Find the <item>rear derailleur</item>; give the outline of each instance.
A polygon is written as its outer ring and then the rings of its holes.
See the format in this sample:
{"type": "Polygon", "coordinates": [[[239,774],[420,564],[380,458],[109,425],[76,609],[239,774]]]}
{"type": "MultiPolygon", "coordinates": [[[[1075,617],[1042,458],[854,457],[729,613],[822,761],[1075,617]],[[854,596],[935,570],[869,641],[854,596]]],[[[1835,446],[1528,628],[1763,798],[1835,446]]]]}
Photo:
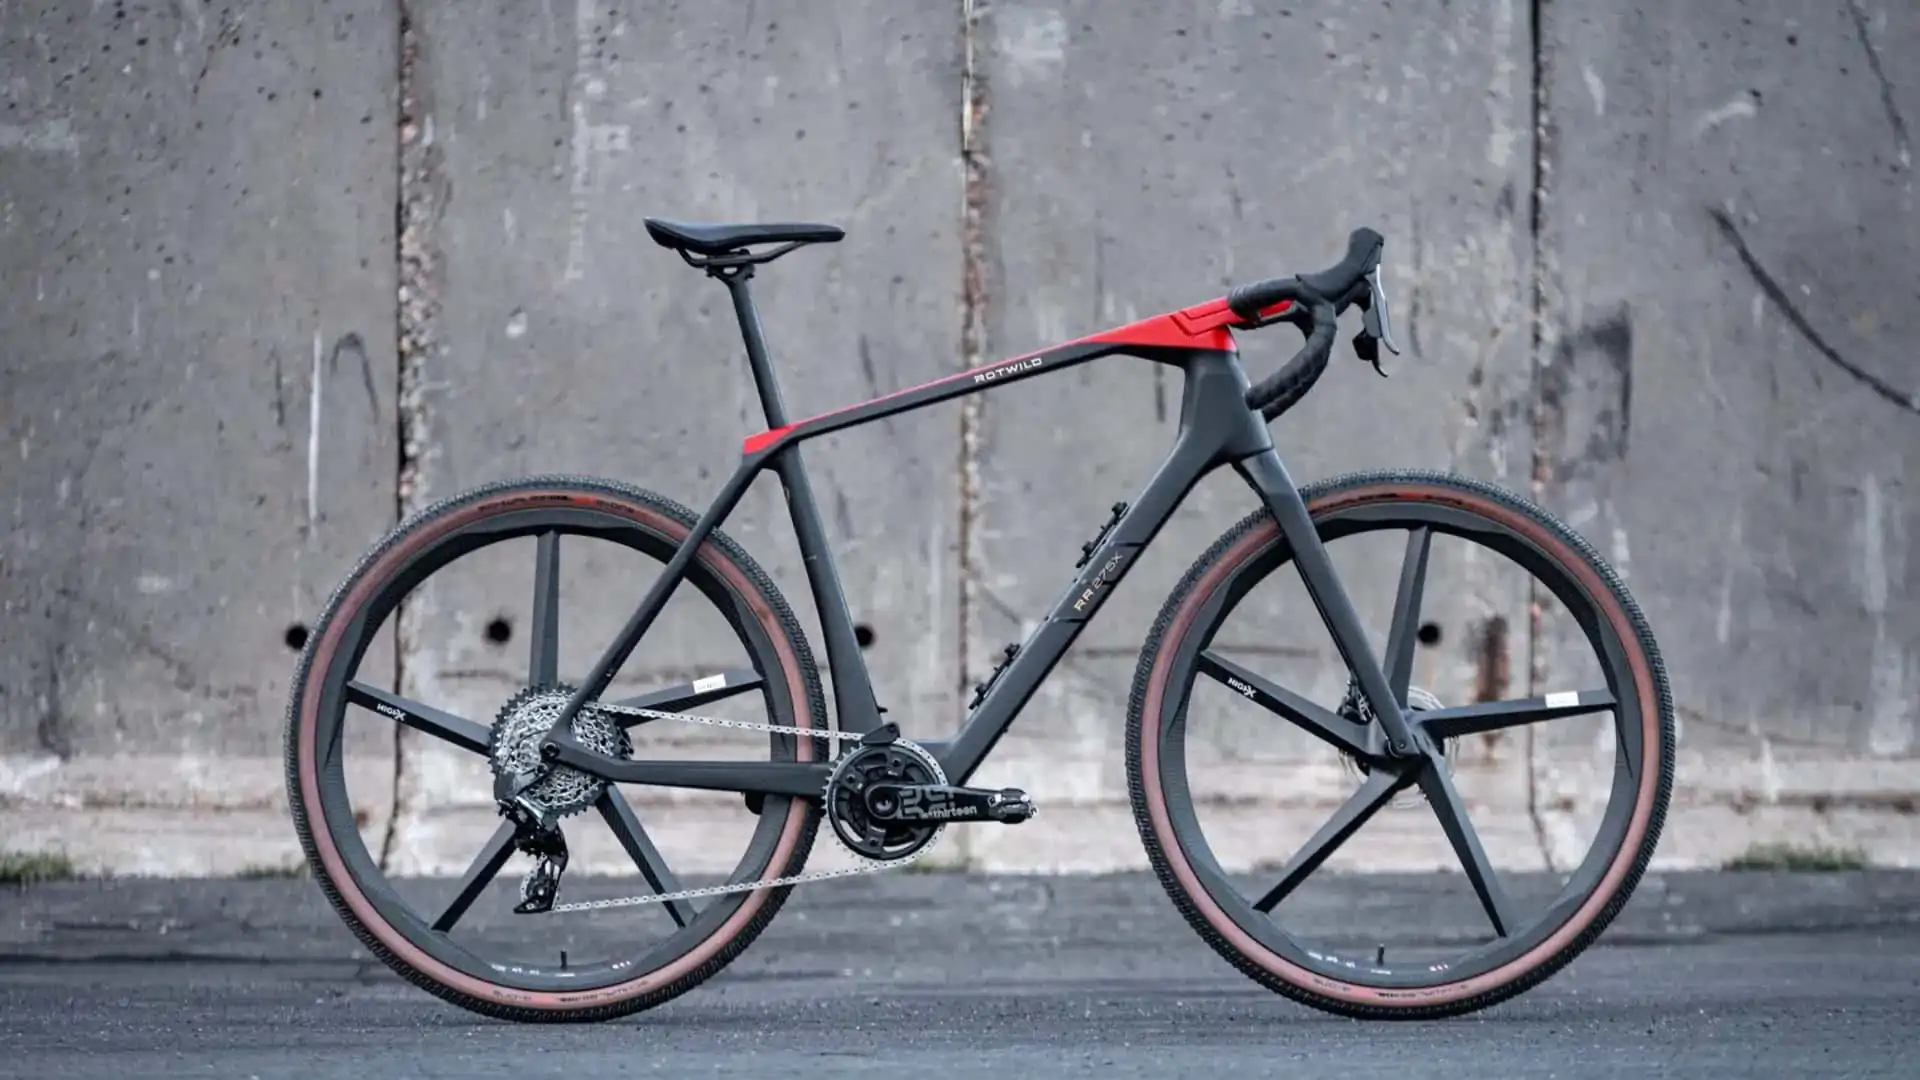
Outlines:
{"type": "Polygon", "coordinates": [[[512,909],[518,914],[532,914],[550,911],[556,899],[561,877],[568,863],[568,850],[564,836],[557,823],[557,815],[540,807],[523,795],[502,804],[502,814],[515,825],[514,847],[537,860],[534,867],[521,882],[521,902],[512,909]]]}

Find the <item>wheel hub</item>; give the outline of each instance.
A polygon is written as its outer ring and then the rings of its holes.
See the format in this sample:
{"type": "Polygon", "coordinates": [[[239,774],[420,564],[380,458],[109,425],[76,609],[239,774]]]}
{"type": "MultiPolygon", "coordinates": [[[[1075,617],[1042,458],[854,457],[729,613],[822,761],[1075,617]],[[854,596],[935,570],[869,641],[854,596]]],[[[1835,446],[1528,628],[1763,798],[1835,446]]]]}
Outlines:
{"type": "MultiPolygon", "coordinates": [[[[942,824],[922,825],[875,821],[868,811],[867,789],[874,784],[947,784],[944,772],[932,755],[917,745],[904,739],[884,744],[859,747],[844,757],[829,776],[825,792],[826,815],[837,837],[854,853],[869,859],[887,861],[906,858],[929,844],[941,832],[942,824]]],[[[891,806],[879,807],[881,813],[891,812],[891,806]]]]}
{"type": "MultiPolygon", "coordinates": [[[[523,799],[556,818],[580,812],[593,804],[605,789],[606,782],[580,770],[542,760],[538,745],[575,691],[573,687],[559,686],[523,689],[506,703],[494,720],[490,734],[489,759],[495,776],[524,777],[546,768],[546,774],[523,794],[523,799]]],[[[626,730],[604,714],[587,705],[576,714],[571,723],[572,734],[587,750],[625,760],[631,756],[631,743],[626,730]]]]}
{"type": "MultiPolygon", "coordinates": [[[[1364,725],[1371,725],[1377,722],[1371,707],[1355,682],[1350,680],[1349,687],[1338,711],[1345,718],[1364,725]]],[[[1443,703],[1431,692],[1416,686],[1409,686],[1407,693],[1408,711],[1425,711],[1443,708],[1443,703]]],[[[1395,796],[1386,803],[1388,809],[1404,809],[1421,804],[1426,796],[1416,786],[1395,796]]],[[[1341,751],[1341,760],[1354,775],[1364,780],[1370,773],[1370,766],[1365,760],[1347,751],[1341,751]]],[[[1435,739],[1441,758],[1441,767],[1452,776],[1451,739],[1435,739]]]]}

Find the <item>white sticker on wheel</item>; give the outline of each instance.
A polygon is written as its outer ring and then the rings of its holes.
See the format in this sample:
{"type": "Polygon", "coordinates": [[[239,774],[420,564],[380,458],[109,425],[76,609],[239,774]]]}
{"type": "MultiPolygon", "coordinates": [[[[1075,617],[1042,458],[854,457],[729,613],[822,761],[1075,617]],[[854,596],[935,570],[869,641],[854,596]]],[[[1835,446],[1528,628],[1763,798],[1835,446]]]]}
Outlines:
{"type": "Polygon", "coordinates": [[[726,676],[724,673],[695,680],[692,684],[693,692],[702,693],[722,688],[726,685],[726,676]]]}
{"type": "Polygon", "coordinates": [[[1545,695],[1544,700],[1545,706],[1550,709],[1577,706],[1580,702],[1580,694],[1576,692],[1558,692],[1545,695]]]}

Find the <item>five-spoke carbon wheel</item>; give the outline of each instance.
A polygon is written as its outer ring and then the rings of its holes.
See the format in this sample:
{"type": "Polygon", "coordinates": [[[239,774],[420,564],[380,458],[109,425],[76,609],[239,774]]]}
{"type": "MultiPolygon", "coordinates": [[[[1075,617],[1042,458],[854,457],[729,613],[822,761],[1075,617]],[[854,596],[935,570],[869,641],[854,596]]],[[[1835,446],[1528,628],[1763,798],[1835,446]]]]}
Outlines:
{"type": "MultiPolygon", "coordinates": [[[[582,604],[587,632],[573,634],[563,655],[561,581],[569,563],[582,589],[638,599],[695,525],[695,514],[657,495],[601,480],[542,477],[489,486],[451,498],[409,519],[376,546],[335,593],[302,653],[289,703],[286,757],[292,816],[312,871],[340,916],[375,955],[415,984],[472,1011],[513,1020],[602,1020],[658,1005],[701,983],[739,955],[780,909],[791,886],[593,910],[517,915],[512,859],[532,864],[492,805],[492,760],[527,758],[533,733],[617,631],[601,604],[582,604]],[[350,751],[381,750],[405,760],[412,789],[350,764],[350,751]],[[457,878],[394,869],[427,862],[436,843],[457,878]],[[466,653],[439,633],[476,628],[466,653]],[[411,828],[379,827],[379,815],[404,812],[411,828]],[[510,593],[503,608],[478,599],[488,586],[510,593]],[[348,718],[371,725],[371,733],[348,735],[348,718]],[[391,675],[398,654],[411,678],[391,675]],[[382,811],[383,785],[396,805],[382,811]]],[[[545,782],[536,792],[571,811],[560,823],[575,858],[561,885],[560,902],[676,892],[709,885],[752,882],[801,873],[818,827],[818,807],[808,800],[772,795],[754,805],[737,795],[711,792],[703,803],[642,788],[650,803],[577,773],[545,782]],[[699,881],[678,874],[655,837],[679,814],[708,814],[680,833],[709,865],[699,881]],[[580,853],[596,843],[603,880],[595,879],[580,853]],[[729,829],[744,851],[736,858],[715,839],[729,829]]],[[[717,531],[702,546],[668,607],[694,607],[695,631],[648,633],[635,655],[647,658],[627,693],[606,698],[666,711],[698,713],[722,698],[730,718],[804,729],[824,728],[824,695],[800,626],[766,575],[733,541],[717,531]],[[709,673],[693,682],[674,662],[709,673]]],[[[590,718],[596,743],[643,760],[684,752],[689,725],[665,719],[600,716],[590,718]]],[[[820,761],[824,741],[761,733],[743,739],[751,760],[820,761]]]]}
{"type": "MultiPolygon", "coordinates": [[[[1423,736],[1424,752],[1394,760],[1383,755],[1375,720],[1323,694],[1324,705],[1260,673],[1281,654],[1271,631],[1241,647],[1224,628],[1255,587],[1276,575],[1297,581],[1289,546],[1264,510],[1243,519],[1194,564],[1165,604],[1143,651],[1133,686],[1128,733],[1128,771],[1135,818],[1153,866],[1181,912],[1210,945],[1255,981],[1315,1008],[1365,1018],[1431,1017],[1472,1011],[1521,993],[1566,965],[1601,933],[1631,895],[1657,844],[1668,802],[1674,758],[1673,720],[1666,676],[1646,622],[1612,570],[1579,536],[1545,512],[1493,487],[1442,473],[1354,474],[1302,490],[1329,556],[1373,533],[1391,548],[1398,568],[1380,567],[1371,579],[1341,571],[1349,591],[1374,581],[1392,607],[1383,638],[1372,639],[1394,693],[1423,736]],[[1440,638],[1440,626],[1422,617],[1436,540],[1473,551],[1450,563],[1485,577],[1494,563],[1520,568],[1529,582],[1508,592],[1517,619],[1487,618],[1501,638],[1454,665],[1430,662],[1431,674],[1469,688],[1435,707],[1413,677],[1416,649],[1440,638]],[[1404,837],[1427,836],[1444,852],[1478,928],[1437,930],[1431,897],[1395,904],[1392,874],[1357,876],[1318,909],[1288,903],[1343,850],[1361,864],[1406,862],[1404,837]],[[1496,867],[1457,781],[1462,770],[1478,770],[1496,781],[1479,804],[1506,802],[1533,830],[1503,848],[1546,863],[1526,873],[1496,867]],[[1280,770],[1265,771],[1258,743],[1302,734],[1333,764],[1316,773],[1327,789],[1343,776],[1350,793],[1329,798],[1285,792],[1280,770]],[[1291,850],[1246,858],[1244,845],[1264,841],[1283,812],[1299,817],[1302,805],[1320,805],[1321,826],[1291,850]],[[1208,738],[1189,730],[1197,692],[1217,688],[1232,735],[1208,738]],[[1237,841],[1218,841],[1200,819],[1218,805],[1271,817],[1240,827],[1237,841]],[[1206,758],[1224,761],[1241,786],[1224,798],[1205,792],[1197,775],[1206,758]],[[1552,681],[1577,644],[1591,651],[1590,675],[1571,687],[1552,681]],[[1369,838],[1388,804],[1425,822],[1386,839],[1369,838]],[[1508,666],[1513,636],[1537,639],[1520,656],[1552,652],[1552,664],[1519,662],[1520,691],[1508,666]],[[1567,854],[1578,831],[1555,823],[1578,818],[1592,840],[1584,855],[1567,854]],[[1564,614],[1569,629],[1552,641],[1539,627],[1547,610],[1564,614]],[[1591,736],[1566,736],[1578,716],[1600,724],[1591,736]],[[1544,775],[1574,794],[1543,798],[1544,775]],[[1506,762],[1518,779],[1500,786],[1501,770],[1483,762],[1506,762]],[[1385,924],[1371,936],[1356,927],[1370,916],[1385,924]],[[1526,687],[1544,668],[1548,685],[1526,687]]],[[[1310,604],[1281,613],[1281,631],[1318,620],[1310,604]]],[[[1325,671],[1325,652],[1303,663],[1325,671]]]]}

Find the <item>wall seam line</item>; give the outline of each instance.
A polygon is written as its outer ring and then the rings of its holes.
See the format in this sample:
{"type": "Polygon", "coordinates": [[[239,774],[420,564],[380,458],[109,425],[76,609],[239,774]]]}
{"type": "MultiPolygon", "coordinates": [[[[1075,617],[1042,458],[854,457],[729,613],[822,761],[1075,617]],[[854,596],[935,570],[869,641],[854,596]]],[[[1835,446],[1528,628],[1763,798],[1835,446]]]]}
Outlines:
{"type": "MultiPolygon", "coordinates": [[[[1528,35],[1530,55],[1530,162],[1528,251],[1530,331],[1526,382],[1531,414],[1531,497],[1544,508],[1551,469],[1543,437],[1543,402],[1538,375],[1546,346],[1546,274],[1543,238],[1549,167],[1549,103],[1544,40],[1544,0],[1528,0],[1528,35]]],[[[1525,741],[1527,812],[1541,859],[1549,872],[1556,869],[1540,805],[1537,725],[1527,725],[1525,741]]],[[[1527,697],[1538,696],[1545,681],[1543,635],[1545,595],[1537,578],[1528,579],[1527,697]]]]}

